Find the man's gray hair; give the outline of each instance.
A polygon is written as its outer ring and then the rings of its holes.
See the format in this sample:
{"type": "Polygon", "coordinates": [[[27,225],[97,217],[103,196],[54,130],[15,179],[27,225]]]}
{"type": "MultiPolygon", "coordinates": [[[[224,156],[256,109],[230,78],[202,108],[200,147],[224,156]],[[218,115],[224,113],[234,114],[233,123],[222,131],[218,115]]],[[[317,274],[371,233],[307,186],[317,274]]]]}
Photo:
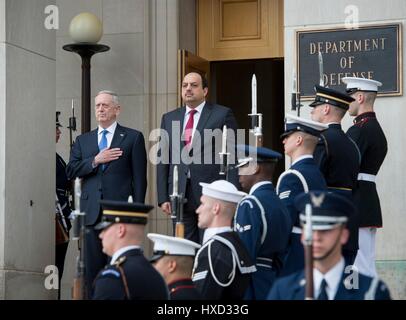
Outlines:
{"type": "Polygon", "coordinates": [[[103,91],[99,91],[96,96],[100,95],[101,94],[107,94],[111,95],[113,103],[116,105],[119,105],[118,95],[114,91],[106,90],[101,90],[103,91]]]}

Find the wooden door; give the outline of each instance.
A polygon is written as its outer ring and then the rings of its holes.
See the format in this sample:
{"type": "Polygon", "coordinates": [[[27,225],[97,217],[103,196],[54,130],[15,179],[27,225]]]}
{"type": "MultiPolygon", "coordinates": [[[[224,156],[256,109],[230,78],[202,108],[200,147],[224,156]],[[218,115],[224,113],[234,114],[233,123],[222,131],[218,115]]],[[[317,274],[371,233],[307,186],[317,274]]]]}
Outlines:
{"type": "Polygon", "coordinates": [[[197,13],[198,22],[197,25],[197,51],[198,55],[210,61],[216,61],[271,58],[283,57],[283,44],[284,32],[283,9],[283,0],[198,0],[197,13]]]}
{"type": "MultiPolygon", "coordinates": [[[[179,50],[178,53],[178,106],[182,106],[181,87],[182,81],[185,75],[191,72],[197,72],[205,76],[208,81],[210,81],[210,62],[185,50],[179,50]]],[[[210,89],[210,82],[209,87],[210,89]]]]}

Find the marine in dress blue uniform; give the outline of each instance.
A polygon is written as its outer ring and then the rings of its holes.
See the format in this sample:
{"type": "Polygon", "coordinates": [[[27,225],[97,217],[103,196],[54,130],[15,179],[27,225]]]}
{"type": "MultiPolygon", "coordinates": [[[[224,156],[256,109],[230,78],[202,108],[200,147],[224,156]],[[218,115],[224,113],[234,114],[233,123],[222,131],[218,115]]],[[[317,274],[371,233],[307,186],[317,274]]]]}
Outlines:
{"type": "MultiPolygon", "coordinates": [[[[341,251],[341,246],[348,238],[348,230],[345,226],[349,216],[354,213],[354,204],[346,198],[332,192],[318,191],[311,191],[307,193],[303,193],[296,198],[295,203],[297,209],[303,213],[300,217],[301,222],[305,225],[306,219],[304,214],[306,205],[310,204],[312,208],[313,249],[314,267],[313,272],[314,296],[319,300],[390,300],[389,290],[381,280],[367,276],[345,268],[345,263],[341,251]]],[[[273,300],[304,300],[306,279],[303,270],[277,280],[270,292],[268,299],[273,300]]]]}
{"type": "MultiPolygon", "coordinates": [[[[344,196],[353,201],[353,191],[356,185],[358,175],[360,167],[361,159],[360,152],[355,142],[342,130],[341,121],[348,109],[350,104],[354,99],[348,95],[332,89],[316,85],[315,87],[316,95],[315,99],[309,106],[313,108],[311,112],[312,120],[328,124],[328,129],[320,135],[320,140],[314,152],[314,158],[325,178],[328,188],[332,191],[344,196]]],[[[353,264],[358,248],[358,238],[359,214],[354,214],[347,225],[350,230],[350,238],[347,244],[343,248],[344,255],[348,264],[353,264]]]]}
{"type": "Polygon", "coordinates": [[[382,228],[382,215],[379,197],[377,192],[375,180],[379,170],[386,156],[388,149],[386,137],[378,121],[373,107],[379,87],[383,83],[370,79],[359,78],[353,77],[343,78],[343,82],[347,84],[347,92],[356,100],[350,104],[349,113],[351,116],[355,116],[354,125],[347,130],[347,135],[353,139],[357,144],[361,154],[361,160],[360,171],[354,192],[354,200],[359,213],[359,250],[354,264],[357,266],[360,271],[371,276],[376,276],[375,259],[375,237],[377,228],[382,228]]]}
{"type": "Polygon", "coordinates": [[[287,170],[279,177],[276,189],[277,194],[290,213],[293,225],[288,248],[280,276],[285,276],[304,268],[304,250],[301,241],[301,230],[299,218],[299,213],[294,205],[294,198],[301,193],[313,190],[327,190],[327,185],[323,175],[313,159],[313,153],[321,133],[328,128],[327,125],[288,114],[285,121],[285,130],[281,137],[283,141],[285,152],[291,159],[292,163],[291,167],[287,170]]]}
{"type": "Polygon", "coordinates": [[[93,299],[98,300],[167,300],[169,297],[168,289],[163,278],[158,272],[144,256],[140,245],[144,232],[144,228],[148,218],[148,212],[154,207],[138,203],[134,203],[117,201],[101,200],[100,203],[102,207],[103,211],[102,221],[94,228],[101,230],[100,237],[102,240],[103,250],[107,255],[111,256],[111,262],[103,269],[99,273],[94,282],[93,299]]]}
{"type": "Polygon", "coordinates": [[[163,277],[168,286],[170,294],[170,300],[200,300],[201,296],[191,278],[192,269],[196,252],[201,246],[194,242],[186,239],[153,233],[149,233],[147,236],[154,244],[153,255],[150,259],[150,261],[163,277]]]}
{"type": "Polygon", "coordinates": [[[247,145],[238,146],[237,151],[254,157],[244,157],[239,159],[239,166],[240,182],[244,191],[250,192],[239,203],[234,220],[234,229],[238,234],[249,253],[251,258],[256,264],[257,271],[252,275],[249,287],[245,295],[245,299],[264,300],[274,280],[282,268],[283,257],[288,244],[292,223],[288,212],[276,194],[271,181],[275,165],[282,155],[270,149],[262,147],[255,148],[247,145]]]}
{"type": "Polygon", "coordinates": [[[249,285],[252,273],[256,271],[255,263],[253,263],[247,250],[236,232],[232,230],[231,225],[237,204],[246,194],[237,190],[235,186],[229,182],[224,180],[217,180],[210,184],[204,183],[200,183],[202,190],[201,204],[196,212],[198,215],[198,226],[205,229],[202,246],[197,253],[195,259],[192,279],[201,295],[203,299],[216,300],[238,300],[242,299],[249,285]]]}

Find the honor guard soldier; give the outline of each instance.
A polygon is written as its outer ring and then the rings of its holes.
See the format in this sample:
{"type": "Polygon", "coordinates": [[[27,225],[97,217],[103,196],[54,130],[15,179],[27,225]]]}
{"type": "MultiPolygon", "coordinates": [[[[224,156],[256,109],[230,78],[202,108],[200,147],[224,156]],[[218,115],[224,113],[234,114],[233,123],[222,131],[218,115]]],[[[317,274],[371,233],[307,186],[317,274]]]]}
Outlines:
{"type": "Polygon", "coordinates": [[[233,231],[231,227],[237,204],[246,194],[237,190],[235,186],[229,182],[224,180],[217,180],[210,184],[204,183],[199,183],[202,187],[202,192],[201,203],[196,212],[198,216],[198,226],[205,229],[202,246],[196,254],[192,278],[203,299],[214,300],[222,300],[226,299],[231,300],[242,299],[250,283],[251,274],[256,271],[255,265],[251,260],[250,255],[236,232],[233,231]]]}
{"type": "MultiPolygon", "coordinates": [[[[348,109],[350,104],[354,99],[348,95],[332,89],[315,85],[316,95],[315,100],[308,106],[312,107],[311,114],[311,119],[328,125],[328,129],[321,134],[319,142],[314,153],[314,158],[325,178],[329,190],[342,195],[353,201],[353,197],[352,192],[356,185],[361,160],[360,157],[360,152],[355,142],[345,134],[341,127],[341,122],[348,109]]],[[[354,214],[348,224],[350,232],[350,238],[347,244],[343,249],[343,253],[346,259],[347,265],[352,265],[355,259],[358,248],[358,214],[354,214]]]]}
{"type": "Polygon", "coordinates": [[[161,276],[144,256],[140,246],[144,238],[144,231],[148,218],[148,213],[153,207],[153,206],[136,203],[116,201],[102,200],[100,201],[103,211],[102,221],[94,228],[101,230],[100,237],[102,241],[103,248],[103,252],[111,257],[110,264],[100,271],[94,282],[94,290],[93,299],[98,300],[167,300],[169,296],[168,290],[164,280],[161,276]]]}
{"type": "Polygon", "coordinates": [[[380,204],[375,182],[376,176],[387,154],[387,141],[384,133],[376,117],[374,110],[374,104],[378,91],[378,87],[382,85],[379,81],[368,79],[351,77],[347,77],[342,79],[347,85],[347,93],[356,100],[350,104],[349,113],[351,116],[355,116],[354,125],[347,130],[347,135],[356,142],[361,153],[361,162],[360,171],[354,194],[354,200],[359,213],[359,250],[354,264],[362,272],[371,276],[376,276],[375,259],[375,237],[377,228],[382,228],[382,216],[380,204]]]}
{"type": "Polygon", "coordinates": [[[279,177],[276,189],[277,194],[290,213],[293,224],[290,237],[289,245],[280,276],[285,276],[304,268],[304,253],[303,246],[301,242],[301,228],[299,218],[299,213],[294,205],[294,198],[301,193],[313,190],[326,190],[327,186],[323,175],[313,159],[313,154],[321,133],[327,129],[328,125],[287,114],[285,122],[285,130],[282,136],[285,153],[291,160],[291,166],[279,177]]]}
{"type": "MultiPolygon", "coordinates": [[[[295,200],[296,207],[301,212],[300,219],[305,228],[306,221],[305,212],[306,205],[310,204],[312,208],[311,221],[312,225],[313,251],[314,266],[313,271],[314,297],[319,300],[390,300],[389,290],[382,281],[362,274],[353,269],[346,267],[342,253],[342,245],[349,239],[349,231],[346,226],[349,217],[354,211],[354,205],[347,198],[331,192],[321,191],[311,191],[300,195],[295,200]]],[[[304,300],[306,282],[303,270],[277,280],[274,285],[268,297],[271,300],[304,300]]]]}
{"type": "MultiPolygon", "coordinates": [[[[66,174],[66,164],[63,158],[56,152],[56,224],[55,228],[56,232],[55,247],[55,264],[58,269],[59,284],[61,284],[64,268],[64,264],[69,242],[69,231],[71,228],[71,223],[69,217],[71,213],[71,209],[69,201],[69,193],[71,188],[69,179],[66,174]]],[[[60,129],[62,126],[59,120],[60,111],[56,111],[56,143],[58,143],[60,139],[61,133],[60,129]]],[[[60,287],[59,285],[58,296],[58,300],[60,297],[60,287]]]]}
{"type": "Polygon", "coordinates": [[[170,294],[170,300],[200,300],[201,296],[191,278],[192,271],[196,252],[201,246],[194,242],[186,239],[153,233],[149,233],[147,236],[150,240],[154,242],[153,256],[151,257],[150,261],[163,277],[168,286],[170,294]]]}
{"type": "Polygon", "coordinates": [[[237,152],[249,156],[239,160],[239,180],[243,190],[248,193],[239,204],[234,220],[234,229],[238,234],[250,254],[251,258],[256,264],[257,272],[253,273],[249,287],[243,298],[253,300],[265,300],[270,288],[281,269],[284,256],[287,247],[292,224],[289,214],[282,202],[276,194],[271,181],[277,161],[282,158],[281,154],[270,149],[262,147],[257,148],[246,145],[237,146],[237,152]]]}

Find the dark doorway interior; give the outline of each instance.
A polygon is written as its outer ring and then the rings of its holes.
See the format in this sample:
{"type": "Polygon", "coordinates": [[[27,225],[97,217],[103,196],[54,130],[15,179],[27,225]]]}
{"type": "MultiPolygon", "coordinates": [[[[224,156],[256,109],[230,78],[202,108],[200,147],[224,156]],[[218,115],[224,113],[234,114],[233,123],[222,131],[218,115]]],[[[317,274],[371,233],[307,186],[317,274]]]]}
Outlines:
{"type": "MultiPolygon", "coordinates": [[[[250,129],[250,120],[247,114],[251,113],[251,83],[252,75],[255,73],[257,80],[257,107],[258,113],[263,113],[263,145],[283,154],[283,147],[282,142],[279,138],[284,129],[284,66],[283,59],[263,59],[259,60],[247,60],[216,62],[211,62],[210,79],[210,101],[232,108],[238,122],[239,128],[250,129]]],[[[284,170],[285,165],[282,159],[277,166],[273,183],[276,184],[277,179],[284,170]]],[[[247,134],[245,140],[249,142],[247,134]]]]}

